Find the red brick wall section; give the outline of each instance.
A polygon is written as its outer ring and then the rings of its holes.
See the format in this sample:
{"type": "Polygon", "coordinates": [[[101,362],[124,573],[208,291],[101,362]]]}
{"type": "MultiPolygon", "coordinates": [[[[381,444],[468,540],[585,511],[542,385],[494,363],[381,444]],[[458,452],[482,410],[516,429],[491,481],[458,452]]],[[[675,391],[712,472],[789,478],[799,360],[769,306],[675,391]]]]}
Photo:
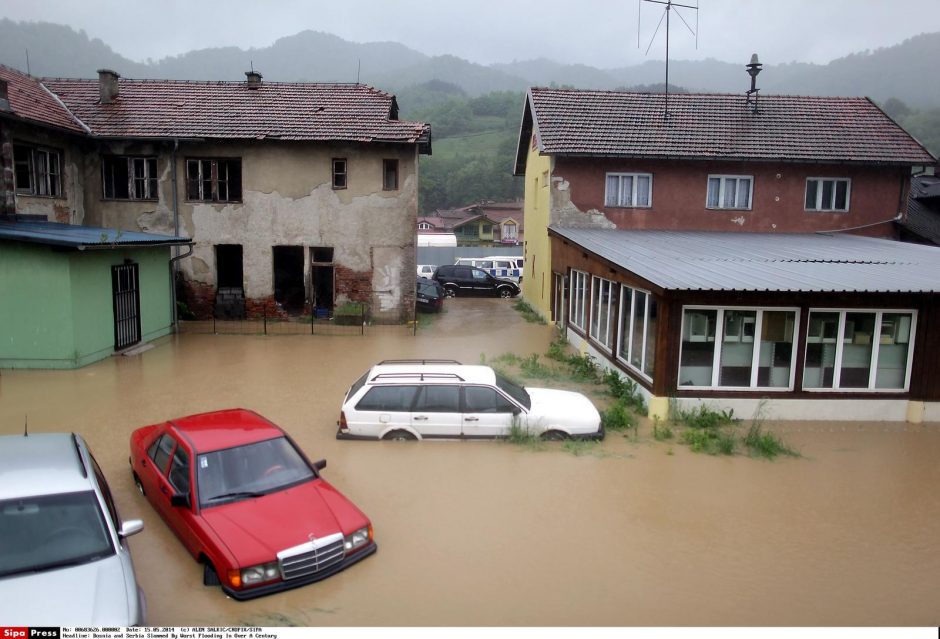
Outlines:
{"type": "Polygon", "coordinates": [[[337,297],[344,295],[352,301],[357,302],[371,303],[372,289],[372,271],[356,271],[339,265],[335,265],[334,270],[335,292],[337,297]]]}
{"type": "Polygon", "coordinates": [[[0,123],[0,215],[11,215],[15,214],[15,194],[13,164],[13,148],[11,135],[7,127],[0,123]]]}
{"type": "MultiPolygon", "coordinates": [[[[656,161],[632,159],[599,159],[558,157],[552,177],[567,180],[572,203],[581,211],[600,210],[620,229],[768,232],[813,232],[854,227],[888,220],[907,208],[906,199],[902,199],[909,183],[903,168],[763,162],[656,161]],[[606,172],[652,173],[652,208],[608,208],[604,206],[606,172]],[[710,175],[750,175],[754,178],[751,210],[706,209],[707,180],[710,175]],[[851,178],[849,212],[817,212],[803,210],[807,177],[851,178]]],[[[894,238],[896,232],[894,224],[884,223],[859,232],[866,235],[894,238]]]]}
{"type": "Polygon", "coordinates": [[[212,319],[216,292],[216,287],[201,283],[183,280],[181,286],[178,287],[178,301],[182,302],[195,316],[199,320],[205,320],[212,319]]]}

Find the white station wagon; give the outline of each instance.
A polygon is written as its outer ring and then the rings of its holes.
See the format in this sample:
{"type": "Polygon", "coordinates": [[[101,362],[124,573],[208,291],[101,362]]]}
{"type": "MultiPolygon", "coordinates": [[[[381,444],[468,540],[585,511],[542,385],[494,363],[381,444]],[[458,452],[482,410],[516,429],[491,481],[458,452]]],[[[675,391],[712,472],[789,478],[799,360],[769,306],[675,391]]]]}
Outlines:
{"type": "Polygon", "coordinates": [[[451,360],[386,360],[374,366],[356,381],[346,393],[338,424],[337,439],[386,439],[395,440],[496,438],[509,436],[513,425],[548,439],[602,439],[604,435],[598,411],[588,398],[577,392],[537,388],[526,388],[509,381],[487,366],[461,364],[451,360]]]}

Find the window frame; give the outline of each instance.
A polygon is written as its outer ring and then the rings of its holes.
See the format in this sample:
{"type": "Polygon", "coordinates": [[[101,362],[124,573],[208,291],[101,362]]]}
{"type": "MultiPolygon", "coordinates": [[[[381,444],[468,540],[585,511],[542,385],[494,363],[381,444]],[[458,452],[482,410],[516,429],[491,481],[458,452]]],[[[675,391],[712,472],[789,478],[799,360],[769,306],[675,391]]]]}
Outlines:
{"type": "Polygon", "coordinates": [[[214,203],[243,203],[243,170],[241,157],[186,157],[185,162],[185,196],[187,202],[214,203]],[[238,181],[239,189],[238,198],[231,198],[231,165],[237,165],[239,176],[238,181]],[[194,180],[190,176],[189,168],[193,162],[198,168],[198,175],[195,181],[198,186],[198,197],[192,197],[191,184],[194,180]],[[219,197],[219,184],[225,183],[228,196],[225,200],[219,197]],[[226,177],[223,181],[219,177],[219,167],[223,162],[226,167],[226,177]],[[210,174],[208,178],[203,175],[203,167],[205,162],[209,162],[210,174]],[[206,182],[210,183],[211,194],[206,198],[205,187],[206,182]]]}
{"type": "MultiPolygon", "coordinates": [[[[615,359],[648,382],[653,384],[653,377],[645,372],[649,344],[648,339],[650,308],[650,301],[656,301],[651,291],[632,287],[621,283],[617,314],[618,326],[617,344],[614,350],[615,359]],[[634,329],[636,296],[637,292],[646,296],[643,319],[642,351],[639,368],[631,362],[633,347],[633,337],[634,329]],[[630,301],[629,314],[626,329],[624,330],[623,321],[624,305],[628,297],[630,301]],[[625,356],[620,352],[624,339],[628,340],[625,356]]],[[[657,345],[654,340],[653,348],[654,353],[657,345]]],[[[655,355],[653,372],[655,373],[655,355]]],[[[657,322],[659,317],[657,309],[657,322]]]]}
{"type": "Polygon", "coordinates": [[[19,195],[60,199],[65,198],[63,174],[63,152],[58,148],[19,142],[13,142],[13,168],[14,192],[19,195]],[[28,174],[30,183],[28,187],[22,187],[16,177],[17,166],[25,166],[28,174]],[[29,154],[25,160],[16,158],[16,149],[21,149],[29,154]],[[40,164],[37,159],[37,155],[45,156],[45,170],[40,172],[40,164]],[[54,158],[55,162],[51,162],[49,158],[54,158]]]}
{"type": "Polygon", "coordinates": [[[600,349],[608,353],[613,353],[613,341],[612,320],[617,311],[613,302],[614,287],[617,283],[612,280],[591,274],[590,298],[591,320],[588,329],[588,335],[600,349]],[[595,281],[599,284],[597,288],[601,298],[596,310],[600,316],[604,315],[603,299],[604,288],[606,283],[607,292],[606,317],[602,328],[599,317],[595,330],[595,281]]]}
{"type": "Polygon", "coordinates": [[[344,158],[332,158],[331,162],[332,170],[332,188],[335,190],[343,190],[348,188],[348,159],[343,157],[344,158]],[[342,170],[337,169],[340,163],[342,166],[342,170]],[[342,184],[337,184],[339,180],[342,184]]]}
{"type": "Polygon", "coordinates": [[[818,213],[842,213],[850,211],[851,203],[852,179],[845,177],[819,177],[811,176],[806,178],[805,183],[803,203],[804,205],[804,211],[818,213]],[[827,182],[833,182],[832,197],[833,208],[820,208],[823,195],[822,183],[827,182]],[[836,189],[839,182],[846,182],[845,209],[834,208],[836,197],[836,189]],[[814,181],[818,183],[816,195],[816,208],[806,208],[806,201],[810,181],[814,181]]]}
{"type": "MultiPolygon", "coordinates": [[[[604,204],[605,208],[640,208],[647,209],[652,208],[653,192],[653,174],[640,172],[606,172],[604,182],[604,204]],[[631,177],[631,196],[629,204],[615,203],[610,203],[609,180],[613,177],[618,178],[618,196],[622,191],[622,186],[623,178],[631,177]],[[645,204],[637,204],[637,192],[638,178],[643,177],[648,178],[649,182],[648,202],[645,204]]],[[[617,198],[622,201],[622,196],[617,198]]]]}
{"type": "Polygon", "coordinates": [[[399,177],[399,160],[396,158],[383,158],[382,189],[384,191],[398,191],[400,182],[399,177]],[[394,169],[394,186],[389,188],[389,181],[390,169],[394,169]]]}
{"type": "Polygon", "coordinates": [[[569,313],[569,321],[572,326],[586,333],[586,327],[583,325],[587,318],[586,307],[589,302],[585,289],[588,282],[588,273],[577,269],[571,269],[570,280],[569,313]],[[576,309],[575,304],[578,297],[578,291],[581,291],[581,305],[580,309],[576,309]],[[581,282],[580,287],[577,281],[581,282]]]}
{"type": "Polygon", "coordinates": [[[127,201],[159,201],[159,169],[157,156],[135,155],[101,155],[102,200],[127,201]],[[107,181],[107,164],[108,160],[115,161],[125,160],[126,164],[128,197],[119,197],[114,194],[114,179],[112,175],[112,194],[108,196],[107,181]],[[139,180],[143,180],[145,191],[152,194],[141,197],[136,197],[136,185],[139,180]],[[136,161],[142,161],[145,175],[141,178],[137,178],[134,170],[136,161]],[[152,165],[153,175],[149,174],[152,165]]]}
{"type": "MultiPolygon", "coordinates": [[[[806,333],[801,336],[805,341],[804,348],[802,391],[816,393],[870,393],[889,394],[908,393],[910,389],[913,359],[916,336],[918,313],[917,309],[879,308],[836,308],[812,307],[807,309],[807,322],[806,333]],[[906,314],[911,316],[904,384],[902,388],[877,388],[877,367],[883,327],[882,321],[885,314],[906,314]],[[843,362],[844,345],[847,314],[875,314],[875,321],[871,342],[872,349],[869,361],[869,384],[867,388],[840,387],[843,362]],[[839,313],[838,328],[836,334],[832,384],[827,387],[807,387],[805,374],[809,337],[810,318],[813,313],[839,313]]],[[[818,341],[824,341],[823,337],[818,341]]]]}
{"type": "Polygon", "coordinates": [[[754,175],[714,174],[709,174],[706,183],[706,197],[705,208],[709,210],[753,210],[753,199],[754,179],[754,175]],[[738,185],[741,180],[749,180],[749,188],[747,194],[747,206],[726,206],[723,204],[726,191],[726,185],[729,180],[734,180],[736,184],[735,198],[737,203],[738,195],[738,185]],[[712,179],[719,179],[718,196],[717,194],[718,204],[713,206],[709,204],[709,191],[712,179]]]}
{"type": "Polygon", "coordinates": [[[795,379],[797,364],[797,355],[802,337],[800,330],[801,309],[797,307],[767,306],[726,306],[704,305],[683,305],[681,309],[680,344],[676,382],[676,390],[767,392],[793,392],[795,388],[795,379]],[[791,353],[788,386],[757,386],[760,361],[760,345],[765,312],[789,312],[794,314],[793,339],[791,353]],[[752,341],[754,345],[751,357],[749,386],[719,386],[721,370],[721,346],[725,343],[724,326],[724,311],[755,311],[754,335],[752,341]],[[686,314],[688,310],[701,310],[716,311],[716,322],[712,356],[711,385],[681,385],[682,356],[686,323],[686,314]]]}

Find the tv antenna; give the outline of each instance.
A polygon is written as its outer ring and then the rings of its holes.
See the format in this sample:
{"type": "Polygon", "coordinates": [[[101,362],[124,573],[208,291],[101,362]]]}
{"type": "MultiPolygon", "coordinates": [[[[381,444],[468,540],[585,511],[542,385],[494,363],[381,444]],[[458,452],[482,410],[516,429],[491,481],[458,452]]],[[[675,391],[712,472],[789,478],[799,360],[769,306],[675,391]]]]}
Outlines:
{"type": "Polygon", "coordinates": [[[648,53],[664,20],[666,24],[666,31],[665,44],[666,48],[665,65],[665,98],[664,117],[668,117],[669,77],[669,50],[670,18],[674,8],[676,14],[695,38],[696,50],[698,43],[698,0],[696,0],[696,5],[681,4],[672,0],[642,0],[638,5],[638,49],[640,45],[640,21],[641,7],[643,2],[663,5],[663,11],[646,51],[648,53]],[[682,15],[679,8],[695,11],[695,21],[696,27],[694,30],[682,15]]]}

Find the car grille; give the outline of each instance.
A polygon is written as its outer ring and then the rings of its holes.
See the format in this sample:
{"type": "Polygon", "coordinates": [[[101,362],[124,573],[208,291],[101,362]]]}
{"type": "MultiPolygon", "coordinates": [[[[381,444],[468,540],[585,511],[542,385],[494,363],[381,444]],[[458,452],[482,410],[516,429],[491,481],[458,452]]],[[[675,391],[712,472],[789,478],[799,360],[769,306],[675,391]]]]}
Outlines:
{"type": "Polygon", "coordinates": [[[325,570],[341,562],[344,558],[344,538],[340,532],[323,538],[315,539],[311,541],[282,551],[277,554],[281,575],[284,580],[299,578],[325,570]]]}

